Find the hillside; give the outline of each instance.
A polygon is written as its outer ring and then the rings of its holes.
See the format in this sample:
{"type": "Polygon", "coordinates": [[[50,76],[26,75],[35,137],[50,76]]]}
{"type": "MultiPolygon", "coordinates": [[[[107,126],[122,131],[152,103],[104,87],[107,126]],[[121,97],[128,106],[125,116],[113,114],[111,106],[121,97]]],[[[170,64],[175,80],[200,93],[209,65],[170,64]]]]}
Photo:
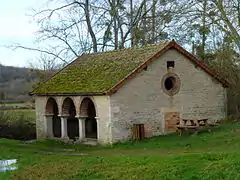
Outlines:
{"type": "Polygon", "coordinates": [[[87,180],[94,179],[105,180],[109,179],[136,180],[171,180],[176,180],[181,179],[188,180],[239,179],[240,167],[240,154],[239,150],[240,146],[240,123],[235,123],[218,126],[212,133],[207,132],[196,135],[190,135],[178,136],[174,134],[170,135],[156,137],[151,139],[137,142],[130,142],[100,147],[90,147],[82,145],[66,145],[62,143],[54,141],[43,141],[28,143],[12,140],[0,139],[0,160],[11,159],[16,159],[16,165],[10,166],[18,168],[16,171],[0,172],[0,179],[22,179],[26,180],[51,179],[76,179],[87,180]]]}
{"type": "Polygon", "coordinates": [[[16,67],[8,66],[4,66],[0,64],[0,92],[4,92],[6,101],[9,102],[17,102],[29,100],[32,98],[27,94],[32,90],[32,84],[36,82],[37,78],[37,77],[36,73],[28,71],[31,69],[25,68],[16,67]]]}

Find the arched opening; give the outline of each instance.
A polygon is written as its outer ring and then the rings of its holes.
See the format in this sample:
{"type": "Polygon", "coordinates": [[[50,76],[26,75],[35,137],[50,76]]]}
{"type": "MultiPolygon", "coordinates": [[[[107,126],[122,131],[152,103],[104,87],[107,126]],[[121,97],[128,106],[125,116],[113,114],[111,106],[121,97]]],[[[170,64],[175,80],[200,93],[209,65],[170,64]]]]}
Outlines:
{"type": "Polygon", "coordinates": [[[86,117],[85,124],[85,136],[86,138],[90,138],[97,139],[97,131],[98,131],[97,127],[96,114],[96,110],[94,104],[90,98],[84,98],[82,102],[80,108],[80,115],[86,117]]]}
{"type": "Polygon", "coordinates": [[[66,98],[63,103],[62,110],[64,116],[67,116],[67,133],[69,138],[74,140],[78,139],[79,135],[79,122],[77,118],[75,117],[76,115],[76,109],[74,104],[71,98],[66,98]]]}
{"type": "Polygon", "coordinates": [[[47,123],[48,126],[52,123],[52,127],[47,127],[47,129],[48,129],[53,132],[54,137],[61,137],[61,118],[57,115],[59,115],[58,107],[57,103],[54,98],[49,98],[46,105],[46,111],[45,109],[46,115],[50,118],[46,120],[50,121],[52,120],[52,121],[51,123],[47,123]]]}

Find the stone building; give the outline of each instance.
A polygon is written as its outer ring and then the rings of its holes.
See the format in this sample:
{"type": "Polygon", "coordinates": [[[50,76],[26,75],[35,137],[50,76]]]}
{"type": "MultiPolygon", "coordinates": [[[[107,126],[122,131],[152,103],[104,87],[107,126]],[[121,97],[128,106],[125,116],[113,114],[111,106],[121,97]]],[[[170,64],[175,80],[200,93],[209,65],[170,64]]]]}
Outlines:
{"type": "Polygon", "coordinates": [[[33,91],[30,94],[35,96],[36,104],[36,112],[37,138],[40,139],[48,138],[53,139],[73,139],[80,142],[86,141],[89,139],[95,139],[102,144],[132,139],[132,127],[136,124],[143,124],[143,131],[146,137],[161,135],[175,130],[176,124],[181,116],[191,115],[198,116],[206,116],[212,120],[217,120],[226,116],[227,108],[227,102],[226,88],[231,86],[231,84],[210,68],[175,42],[171,42],[154,45],[148,45],[144,47],[119,50],[100,53],[84,54],[79,57],[33,91]]]}

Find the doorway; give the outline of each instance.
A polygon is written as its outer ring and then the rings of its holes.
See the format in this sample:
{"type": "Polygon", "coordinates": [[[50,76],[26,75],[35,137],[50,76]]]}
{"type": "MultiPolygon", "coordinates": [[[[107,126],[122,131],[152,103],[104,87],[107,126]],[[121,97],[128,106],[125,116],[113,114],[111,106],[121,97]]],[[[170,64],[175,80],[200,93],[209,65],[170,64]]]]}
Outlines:
{"type": "Polygon", "coordinates": [[[97,128],[96,111],[95,106],[93,102],[90,98],[84,98],[81,104],[80,111],[82,116],[86,117],[85,122],[85,137],[88,138],[97,139],[97,133],[98,129],[97,128]]]}

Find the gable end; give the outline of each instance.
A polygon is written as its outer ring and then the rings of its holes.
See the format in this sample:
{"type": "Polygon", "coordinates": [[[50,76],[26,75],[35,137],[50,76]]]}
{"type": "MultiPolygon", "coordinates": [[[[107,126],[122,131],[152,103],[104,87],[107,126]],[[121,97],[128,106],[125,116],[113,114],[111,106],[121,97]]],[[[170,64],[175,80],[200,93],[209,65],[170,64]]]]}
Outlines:
{"type": "Polygon", "coordinates": [[[139,73],[146,69],[147,69],[148,65],[160,57],[166,52],[170,49],[176,49],[177,51],[185,56],[190,60],[197,66],[195,67],[199,67],[202,69],[207,73],[214,78],[223,85],[223,87],[227,88],[227,87],[231,88],[232,86],[232,84],[221,76],[213,69],[207,66],[204,62],[199,60],[193,55],[187,51],[179,45],[174,41],[171,41],[170,43],[152,57],[138,67],[130,74],[123,79],[114,86],[107,91],[105,93],[108,95],[110,95],[116,92],[129,80],[133,78],[139,73]]]}

